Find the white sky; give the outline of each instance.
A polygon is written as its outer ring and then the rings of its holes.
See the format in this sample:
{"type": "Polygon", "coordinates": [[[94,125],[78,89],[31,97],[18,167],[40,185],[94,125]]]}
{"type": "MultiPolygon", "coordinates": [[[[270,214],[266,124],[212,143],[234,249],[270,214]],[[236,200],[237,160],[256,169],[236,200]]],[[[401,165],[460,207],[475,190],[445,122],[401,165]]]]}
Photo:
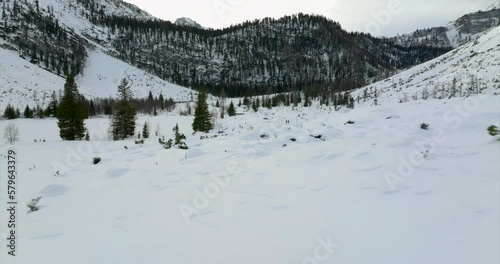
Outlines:
{"type": "Polygon", "coordinates": [[[140,8],[161,19],[173,21],[180,17],[189,17],[205,27],[220,28],[248,20],[253,20],[257,18],[272,17],[276,18],[297,13],[320,14],[339,22],[344,29],[367,32],[376,35],[392,36],[401,33],[406,33],[418,29],[442,25],[465,14],[484,9],[496,0],[174,0],[124,0],[136,5],[140,8]],[[377,19],[377,13],[384,19],[377,19]]]}

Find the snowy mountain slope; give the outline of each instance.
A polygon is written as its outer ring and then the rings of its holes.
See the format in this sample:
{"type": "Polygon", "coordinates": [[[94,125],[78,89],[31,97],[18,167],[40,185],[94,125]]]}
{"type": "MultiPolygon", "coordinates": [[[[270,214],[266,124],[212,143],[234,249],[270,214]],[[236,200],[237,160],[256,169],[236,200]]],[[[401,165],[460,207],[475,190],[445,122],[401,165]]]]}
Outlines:
{"type": "Polygon", "coordinates": [[[465,15],[454,21],[449,22],[447,25],[425,29],[421,29],[411,33],[399,35],[398,36],[389,38],[391,40],[400,45],[409,46],[422,45],[436,47],[451,47],[455,48],[479,37],[486,30],[500,25],[500,9],[499,2],[496,2],[484,10],[465,15]]]}
{"type": "Polygon", "coordinates": [[[483,10],[485,12],[486,12],[496,9],[500,9],[500,1],[497,1],[495,2],[483,10]]]}
{"type": "Polygon", "coordinates": [[[421,99],[423,94],[431,98],[445,98],[451,96],[467,96],[471,94],[483,93],[490,94],[500,92],[500,26],[483,34],[479,39],[468,43],[435,59],[414,67],[381,81],[357,90],[352,93],[354,98],[360,97],[360,104],[373,104],[376,98],[378,103],[408,101],[412,97],[421,99]],[[455,89],[453,89],[453,82],[454,78],[456,82],[455,89]]]}
{"type": "MultiPolygon", "coordinates": [[[[171,97],[177,101],[190,100],[192,90],[176,85],[169,83],[115,58],[111,57],[96,49],[90,52],[87,60],[87,64],[81,75],[78,75],[76,80],[79,87],[79,91],[89,99],[97,97],[115,97],[117,87],[121,79],[128,78],[131,82],[133,91],[138,98],[142,98],[147,96],[149,91],[156,95],[163,94],[166,98],[171,97]]],[[[65,79],[28,62],[20,58],[16,52],[0,48],[0,85],[1,89],[0,98],[0,109],[4,109],[7,104],[10,103],[20,108],[24,108],[27,104],[31,107],[38,105],[43,106],[48,103],[53,90],[57,92],[63,89],[64,85],[65,79]]]]}
{"type": "Polygon", "coordinates": [[[97,13],[101,11],[109,15],[129,17],[137,19],[154,19],[155,17],[133,5],[120,0],[99,0],[87,1],[89,4],[85,4],[86,1],[78,0],[39,0],[39,5],[42,7],[49,7],[58,19],[70,28],[77,29],[81,29],[82,26],[93,25],[86,17],[88,17],[92,11],[97,13]],[[83,7],[87,5],[91,6],[90,2],[96,6],[96,8],[89,10],[83,7]],[[81,2],[85,2],[82,7],[81,2]]]}
{"type": "MultiPolygon", "coordinates": [[[[153,128],[158,124],[167,138],[172,136],[171,128],[178,123],[190,149],[186,151],[162,149],[153,135],[141,148],[131,140],[115,142],[104,139],[109,119],[92,119],[87,121],[92,142],[62,142],[58,136],[56,120],[14,120],[22,132],[21,141],[16,146],[18,161],[18,255],[14,258],[1,251],[0,263],[32,263],[75,264],[102,263],[171,263],[196,264],[203,263],[280,264],[301,263],[468,264],[472,263],[497,264],[500,260],[499,252],[500,242],[499,143],[486,133],[486,126],[498,123],[499,97],[475,96],[465,99],[433,100],[359,108],[343,113],[312,108],[277,108],[221,120],[227,135],[201,140],[199,134],[191,135],[192,117],[141,116],[138,123],[149,120],[153,128]],[[410,160],[416,160],[393,188],[386,175],[397,172],[410,160]],[[462,118],[454,109],[467,103],[470,99],[481,103],[462,118]],[[40,211],[27,214],[26,201],[41,195],[40,211]],[[450,111],[463,122],[458,126],[445,118],[450,111]],[[103,158],[99,165],[91,165],[94,155],[103,158]],[[422,121],[431,124],[428,131],[419,128],[422,121]],[[344,125],[347,120],[356,121],[354,125],[344,125]],[[54,249],[65,248],[54,257],[54,249]],[[310,137],[321,134],[324,141],[310,137]]],[[[7,195],[5,184],[0,184],[0,210],[5,211],[7,195]]],[[[7,241],[6,224],[1,224],[0,240],[7,241]]],[[[2,155],[0,168],[7,168],[7,159],[2,155]]],[[[6,214],[0,214],[0,223],[7,223],[6,214]]],[[[0,173],[0,181],[7,182],[6,173],[0,173]]],[[[9,121],[0,121],[0,128],[4,127],[9,121]]],[[[8,149],[2,140],[0,148],[8,149]]]]}

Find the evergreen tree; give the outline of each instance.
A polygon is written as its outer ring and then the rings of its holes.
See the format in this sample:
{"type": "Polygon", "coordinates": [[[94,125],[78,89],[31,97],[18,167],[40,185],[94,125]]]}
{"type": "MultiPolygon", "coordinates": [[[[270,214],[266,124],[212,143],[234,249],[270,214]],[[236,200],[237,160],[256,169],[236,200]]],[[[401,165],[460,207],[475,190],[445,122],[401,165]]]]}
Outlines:
{"type": "Polygon", "coordinates": [[[165,101],[164,97],[162,93],[160,93],[159,99],[160,109],[163,110],[164,110],[165,106],[165,101]]]}
{"type": "Polygon", "coordinates": [[[228,109],[228,115],[231,116],[235,116],[236,114],[235,108],[233,103],[231,100],[231,102],[228,109]]]}
{"type": "Polygon", "coordinates": [[[220,115],[221,119],[224,119],[225,115],[226,99],[226,94],[224,89],[223,87],[220,96],[221,103],[220,104],[220,115]]]}
{"type": "Polygon", "coordinates": [[[175,139],[174,144],[180,149],[189,149],[184,141],[185,139],[186,141],[186,137],[185,135],[180,133],[178,124],[176,124],[175,128],[174,126],[174,131],[175,139]]]}
{"type": "Polygon", "coordinates": [[[77,85],[76,85],[73,74],[70,73],[67,78],[64,88],[63,96],[57,111],[58,126],[60,130],[60,137],[64,140],[80,140],[84,138],[86,129],[85,126],[84,121],[87,117],[87,113],[85,107],[84,98],[78,91],[77,85]]]}
{"type": "Polygon", "coordinates": [[[57,114],[58,100],[55,92],[54,90],[51,96],[51,100],[48,107],[46,112],[46,116],[51,117],[55,117],[57,114]]]}
{"type": "Polygon", "coordinates": [[[195,111],[195,115],[194,120],[192,124],[193,131],[196,132],[204,132],[206,133],[213,129],[213,125],[211,122],[211,114],[210,114],[207,102],[207,96],[206,92],[203,90],[198,93],[197,104],[195,111]]]}
{"type": "Polygon", "coordinates": [[[97,115],[97,111],[94,103],[92,99],[90,102],[89,111],[89,116],[95,116],[97,115]]]}
{"type": "Polygon", "coordinates": [[[9,119],[9,120],[18,118],[15,108],[9,103],[6,108],[3,115],[4,118],[9,119]]]}
{"type": "Polygon", "coordinates": [[[124,78],[121,83],[118,87],[118,100],[115,105],[115,112],[112,117],[111,128],[111,133],[114,140],[122,140],[130,136],[134,136],[135,133],[136,111],[135,107],[132,104],[132,93],[131,88],[126,78],[124,78]]]}
{"type": "Polygon", "coordinates": [[[252,109],[256,112],[257,112],[260,106],[260,99],[257,97],[255,101],[252,102],[252,109]]]}
{"type": "Polygon", "coordinates": [[[28,105],[27,105],[24,111],[23,116],[26,118],[33,118],[34,116],[33,112],[29,107],[28,105]]]}
{"type": "Polygon", "coordinates": [[[142,135],[144,139],[150,138],[149,137],[149,126],[148,122],[145,122],[143,126],[142,135]]]}
{"type": "Polygon", "coordinates": [[[45,111],[39,106],[41,105],[37,105],[35,111],[36,118],[37,117],[41,119],[45,118],[45,111]]]}
{"type": "Polygon", "coordinates": [[[249,97],[245,96],[243,100],[243,105],[244,105],[248,107],[250,107],[251,103],[251,101],[249,97]]]}

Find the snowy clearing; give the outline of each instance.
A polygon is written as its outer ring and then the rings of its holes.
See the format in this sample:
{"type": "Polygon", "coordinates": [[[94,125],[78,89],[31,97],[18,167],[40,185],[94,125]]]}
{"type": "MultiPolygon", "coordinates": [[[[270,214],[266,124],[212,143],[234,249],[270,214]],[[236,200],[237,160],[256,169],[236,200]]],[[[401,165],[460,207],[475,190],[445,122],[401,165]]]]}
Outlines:
{"type": "MultiPolygon", "coordinates": [[[[225,133],[210,133],[214,138],[200,140],[200,134],[191,135],[192,117],[162,116],[140,116],[138,130],[146,120],[150,120],[152,136],[142,147],[134,144],[134,140],[113,142],[105,139],[108,119],[86,120],[91,133],[91,142],[61,142],[55,120],[15,120],[21,131],[21,141],[14,146],[17,153],[18,255],[14,259],[2,252],[2,263],[9,257],[9,263],[312,263],[472,263],[499,264],[500,160],[500,144],[485,131],[488,125],[500,125],[499,96],[475,96],[466,99],[434,100],[362,108],[340,112],[314,108],[276,108],[224,119],[217,127],[225,133]],[[173,137],[172,128],[177,122],[190,150],[163,150],[154,134],[158,123],[165,138],[173,137]],[[39,211],[27,214],[24,204],[41,195],[39,211]],[[91,159],[96,156],[102,157],[102,162],[94,166],[91,159]],[[420,129],[421,122],[430,124],[428,131],[420,129]]],[[[8,147],[2,140],[0,211],[6,211],[6,172],[8,147]]],[[[7,241],[7,233],[1,233],[1,243],[7,241]]],[[[2,130],[9,122],[0,120],[2,130]]],[[[2,213],[1,225],[8,221],[2,213]]]]}

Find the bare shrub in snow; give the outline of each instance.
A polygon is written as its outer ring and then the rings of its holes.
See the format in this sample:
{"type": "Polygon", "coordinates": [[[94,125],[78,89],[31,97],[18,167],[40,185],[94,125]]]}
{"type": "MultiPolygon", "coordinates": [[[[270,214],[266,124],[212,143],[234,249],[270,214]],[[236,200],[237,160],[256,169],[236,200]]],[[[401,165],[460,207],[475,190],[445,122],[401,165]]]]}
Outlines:
{"type": "Polygon", "coordinates": [[[19,141],[19,138],[21,134],[18,127],[12,122],[5,127],[4,132],[4,139],[6,139],[8,143],[12,145],[16,143],[15,142],[19,141]]]}

